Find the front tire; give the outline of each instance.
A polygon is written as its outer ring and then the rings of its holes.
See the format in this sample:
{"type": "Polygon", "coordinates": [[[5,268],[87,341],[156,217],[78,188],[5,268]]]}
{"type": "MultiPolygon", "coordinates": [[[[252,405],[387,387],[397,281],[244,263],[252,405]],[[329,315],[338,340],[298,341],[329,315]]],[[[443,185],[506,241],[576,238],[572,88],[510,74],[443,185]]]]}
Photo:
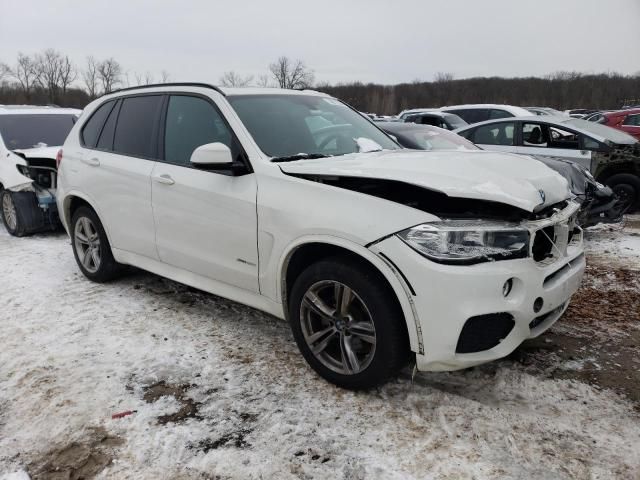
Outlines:
{"type": "Polygon", "coordinates": [[[108,239],[99,218],[93,210],[84,206],[77,209],[72,218],[70,231],[74,255],[79,268],[86,277],[95,282],[102,283],[113,279],[121,273],[121,265],[114,260],[108,239]]]}
{"type": "Polygon", "coordinates": [[[301,352],[308,363],[318,374],[330,382],[347,389],[367,389],[381,384],[398,373],[408,360],[410,352],[407,333],[402,312],[389,286],[374,269],[341,257],[334,257],[317,262],[306,269],[296,280],[291,291],[289,306],[289,318],[294,337],[301,352]]]}
{"type": "Polygon", "coordinates": [[[3,222],[9,234],[18,237],[22,237],[27,234],[27,230],[15,204],[12,194],[9,190],[0,190],[0,209],[3,222]]]}
{"type": "Polygon", "coordinates": [[[610,186],[616,195],[623,201],[625,206],[627,206],[627,211],[630,212],[634,211],[640,208],[640,177],[633,174],[623,173],[613,175],[607,179],[605,183],[610,186]]]}

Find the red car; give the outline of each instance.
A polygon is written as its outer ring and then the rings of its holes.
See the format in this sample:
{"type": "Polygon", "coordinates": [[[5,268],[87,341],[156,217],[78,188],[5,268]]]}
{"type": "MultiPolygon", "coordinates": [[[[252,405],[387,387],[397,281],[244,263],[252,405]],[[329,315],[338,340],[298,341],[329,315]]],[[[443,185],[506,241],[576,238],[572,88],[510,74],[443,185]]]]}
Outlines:
{"type": "Polygon", "coordinates": [[[628,109],[598,114],[592,116],[588,120],[615,128],[624,131],[639,140],[640,140],[640,108],[632,108],[628,109]]]}

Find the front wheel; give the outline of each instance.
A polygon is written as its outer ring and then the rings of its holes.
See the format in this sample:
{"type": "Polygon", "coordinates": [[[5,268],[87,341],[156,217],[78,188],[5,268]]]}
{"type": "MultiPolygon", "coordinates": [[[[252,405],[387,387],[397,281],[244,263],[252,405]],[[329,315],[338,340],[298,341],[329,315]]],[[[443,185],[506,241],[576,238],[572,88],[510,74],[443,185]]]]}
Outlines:
{"type": "Polygon", "coordinates": [[[640,208],[640,177],[633,174],[623,173],[613,175],[607,179],[605,183],[610,186],[614,193],[617,195],[627,211],[631,212],[640,208]]]}
{"type": "Polygon", "coordinates": [[[7,190],[0,190],[0,200],[2,219],[5,226],[9,234],[17,237],[21,237],[27,235],[27,230],[15,204],[12,193],[7,190]]]}
{"type": "Polygon", "coordinates": [[[306,269],[296,280],[292,289],[289,304],[289,314],[291,326],[297,345],[310,366],[325,379],[341,387],[352,389],[366,389],[381,384],[396,374],[409,358],[409,345],[402,312],[390,288],[374,270],[344,258],[336,257],[317,262],[306,269]]]}
{"type": "Polygon", "coordinates": [[[82,206],[73,214],[70,231],[74,255],[79,268],[88,279],[100,283],[108,281],[119,275],[122,266],[114,260],[107,236],[97,215],[92,209],[82,206]]]}

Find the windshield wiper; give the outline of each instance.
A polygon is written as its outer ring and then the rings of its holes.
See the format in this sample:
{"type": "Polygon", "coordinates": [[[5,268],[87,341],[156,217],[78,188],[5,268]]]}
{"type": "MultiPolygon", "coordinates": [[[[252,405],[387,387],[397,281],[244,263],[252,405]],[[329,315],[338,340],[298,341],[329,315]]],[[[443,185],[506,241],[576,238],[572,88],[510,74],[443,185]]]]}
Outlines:
{"type": "Polygon", "coordinates": [[[326,155],[317,153],[310,154],[304,153],[299,154],[272,158],[271,161],[276,163],[281,162],[286,162],[300,160],[313,159],[326,158],[330,156],[326,155]]]}

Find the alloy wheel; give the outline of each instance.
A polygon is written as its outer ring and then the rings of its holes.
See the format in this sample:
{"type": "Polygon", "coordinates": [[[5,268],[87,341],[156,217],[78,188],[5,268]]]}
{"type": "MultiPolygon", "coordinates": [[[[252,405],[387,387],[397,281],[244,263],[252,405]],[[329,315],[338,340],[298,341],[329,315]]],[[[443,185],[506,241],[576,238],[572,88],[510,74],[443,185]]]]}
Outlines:
{"type": "Polygon", "coordinates": [[[100,239],[96,228],[92,221],[88,218],[83,216],[79,218],[75,225],[74,234],[74,239],[77,255],[79,260],[85,269],[90,273],[96,273],[100,267],[101,261],[101,250],[100,239]]]}
{"type": "Polygon", "coordinates": [[[300,309],[300,321],[305,342],[316,359],[328,368],[340,374],[353,375],[363,371],[368,367],[374,357],[376,346],[376,332],[372,317],[367,307],[360,297],[348,286],[336,281],[324,280],[311,285],[303,297],[300,309]]]}
{"type": "Polygon", "coordinates": [[[14,230],[17,228],[17,214],[16,210],[11,194],[5,193],[2,197],[2,206],[4,218],[6,222],[9,229],[14,230]]]}

